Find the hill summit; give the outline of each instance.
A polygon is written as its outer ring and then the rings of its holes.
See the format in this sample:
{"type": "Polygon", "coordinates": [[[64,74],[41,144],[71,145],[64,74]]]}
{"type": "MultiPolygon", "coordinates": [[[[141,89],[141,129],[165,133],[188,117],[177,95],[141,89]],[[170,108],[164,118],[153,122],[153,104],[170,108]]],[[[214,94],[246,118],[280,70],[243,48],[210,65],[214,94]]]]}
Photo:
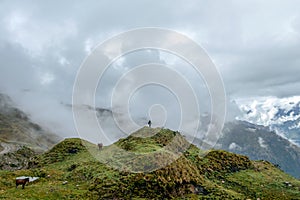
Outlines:
{"type": "Polygon", "coordinates": [[[38,198],[57,199],[66,198],[91,199],[200,199],[300,199],[300,182],[285,173],[267,161],[251,161],[248,157],[220,150],[203,151],[191,144],[178,132],[160,128],[154,129],[145,127],[125,138],[121,139],[115,143],[100,150],[96,145],[77,139],[66,139],[44,154],[37,156],[34,160],[37,164],[26,170],[11,172],[0,171],[1,178],[0,183],[1,190],[0,194],[5,198],[26,198],[31,199],[38,198]],[[22,175],[41,176],[38,181],[27,186],[23,192],[16,190],[9,179],[22,175]],[[106,155],[105,162],[98,162],[106,155]],[[124,159],[124,154],[132,156],[124,159]],[[156,170],[147,170],[154,167],[156,170]],[[173,162],[166,163],[169,159],[173,162]],[[171,159],[166,156],[171,156],[171,159]]]}

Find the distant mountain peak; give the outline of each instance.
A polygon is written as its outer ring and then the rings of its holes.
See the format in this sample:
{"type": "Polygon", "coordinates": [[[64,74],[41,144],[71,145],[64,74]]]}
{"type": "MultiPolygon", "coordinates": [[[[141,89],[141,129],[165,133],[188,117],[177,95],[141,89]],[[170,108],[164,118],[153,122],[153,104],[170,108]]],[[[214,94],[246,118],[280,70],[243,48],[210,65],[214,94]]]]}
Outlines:
{"type": "Polygon", "coordinates": [[[300,96],[295,96],[291,97],[284,98],[270,97],[260,97],[248,99],[235,100],[242,114],[236,117],[239,120],[247,121],[254,124],[261,125],[268,127],[273,130],[279,135],[283,137],[300,146],[300,96]]]}

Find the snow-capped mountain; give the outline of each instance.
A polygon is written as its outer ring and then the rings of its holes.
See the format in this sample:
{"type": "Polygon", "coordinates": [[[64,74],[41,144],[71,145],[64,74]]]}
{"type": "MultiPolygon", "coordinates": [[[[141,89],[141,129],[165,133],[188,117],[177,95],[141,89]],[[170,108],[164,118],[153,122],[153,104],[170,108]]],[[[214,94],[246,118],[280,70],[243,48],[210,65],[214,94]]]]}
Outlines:
{"type": "Polygon", "coordinates": [[[236,103],[242,114],[236,118],[239,120],[248,121],[248,122],[256,124],[265,126],[269,126],[271,130],[273,130],[279,135],[283,137],[300,146],[300,96],[295,96],[287,98],[267,97],[261,97],[253,99],[241,99],[235,100],[236,103]]]}

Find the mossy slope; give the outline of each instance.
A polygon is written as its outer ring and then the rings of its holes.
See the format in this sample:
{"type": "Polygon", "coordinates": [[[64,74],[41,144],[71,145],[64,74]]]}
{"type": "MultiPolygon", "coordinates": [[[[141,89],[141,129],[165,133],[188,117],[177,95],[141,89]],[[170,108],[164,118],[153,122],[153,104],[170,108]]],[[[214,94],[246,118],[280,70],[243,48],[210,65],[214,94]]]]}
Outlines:
{"type": "MultiPolygon", "coordinates": [[[[186,146],[188,143],[180,133],[165,129],[155,129],[144,128],[125,139],[121,139],[113,145],[105,147],[100,151],[121,165],[130,164],[128,160],[124,160],[120,155],[116,154],[116,147],[142,156],[154,152],[166,153],[172,156],[172,151],[176,150],[181,155],[177,160],[166,166],[161,165],[165,156],[158,156],[153,164],[160,169],[146,173],[132,173],[130,168],[120,172],[109,165],[98,162],[85,148],[80,139],[66,139],[51,150],[35,158],[35,168],[12,172],[0,171],[0,197],[7,199],[131,199],[251,199],[300,199],[300,182],[269,163],[264,161],[250,161],[247,157],[223,151],[215,151],[203,152],[194,145],[186,146]],[[39,181],[31,183],[23,190],[14,188],[13,181],[15,177],[21,175],[29,175],[42,177],[39,181]],[[175,141],[175,146],[168,148],[170,141],[175,141]],[[182,146],[187,147],[187,151],[180,151],[182,146]],[[68,184],[62,184],[67,180],[68,184]]],[[[86,143],[90,147],[90,151],[99,152],[96,145],[86,143]]],[[[138,164],[142,157],[134,159],[130,163],[138,164]]]]}

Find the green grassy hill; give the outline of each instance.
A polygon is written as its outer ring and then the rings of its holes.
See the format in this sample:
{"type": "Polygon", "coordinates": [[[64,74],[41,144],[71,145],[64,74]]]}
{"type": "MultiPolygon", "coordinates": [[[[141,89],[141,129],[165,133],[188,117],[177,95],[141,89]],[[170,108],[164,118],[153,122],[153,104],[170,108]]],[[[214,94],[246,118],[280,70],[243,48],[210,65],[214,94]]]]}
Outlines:
{"type": "Polygon", "coordinates": [[[145,127],[127,138],[121,139],[113,145],[107,146],[100,151],[96,145],[77,139],[66,139],[45,153],[35,157],[29,164],[30,169],[14,171],[0,171],[0,199],[133,199],[253,199],[300,199],[300,181],[286,174],[267,161],[250,161],[247,157],[220,150],[212,150],[208,152],[203,152],[194,145],[190,145],[180,133],[165,129],[152,129],[145,127]],[[15,188],[14,181],[16,176],[37,176],[41,177],[38,181],[29,183],[24,190],[15,188]],[[124,150],[134,157],[126,158],[119,154],[124,150]],[[181,154],[181,156],[169,165],[164,165],[169,159],[176,158],[181,154]],[[141,172],[154,167],[159,168],[155,171],[141,172]],[[150,153],[155,155],[154,160],[148,160],[150,153]],[[96,159],[103,159],[108,163],[102,164],[96,159]],[[169,143],[175,144],[170,148],[169,143]],[[186,152],[182,150],[188,148],[186,152]]]}

